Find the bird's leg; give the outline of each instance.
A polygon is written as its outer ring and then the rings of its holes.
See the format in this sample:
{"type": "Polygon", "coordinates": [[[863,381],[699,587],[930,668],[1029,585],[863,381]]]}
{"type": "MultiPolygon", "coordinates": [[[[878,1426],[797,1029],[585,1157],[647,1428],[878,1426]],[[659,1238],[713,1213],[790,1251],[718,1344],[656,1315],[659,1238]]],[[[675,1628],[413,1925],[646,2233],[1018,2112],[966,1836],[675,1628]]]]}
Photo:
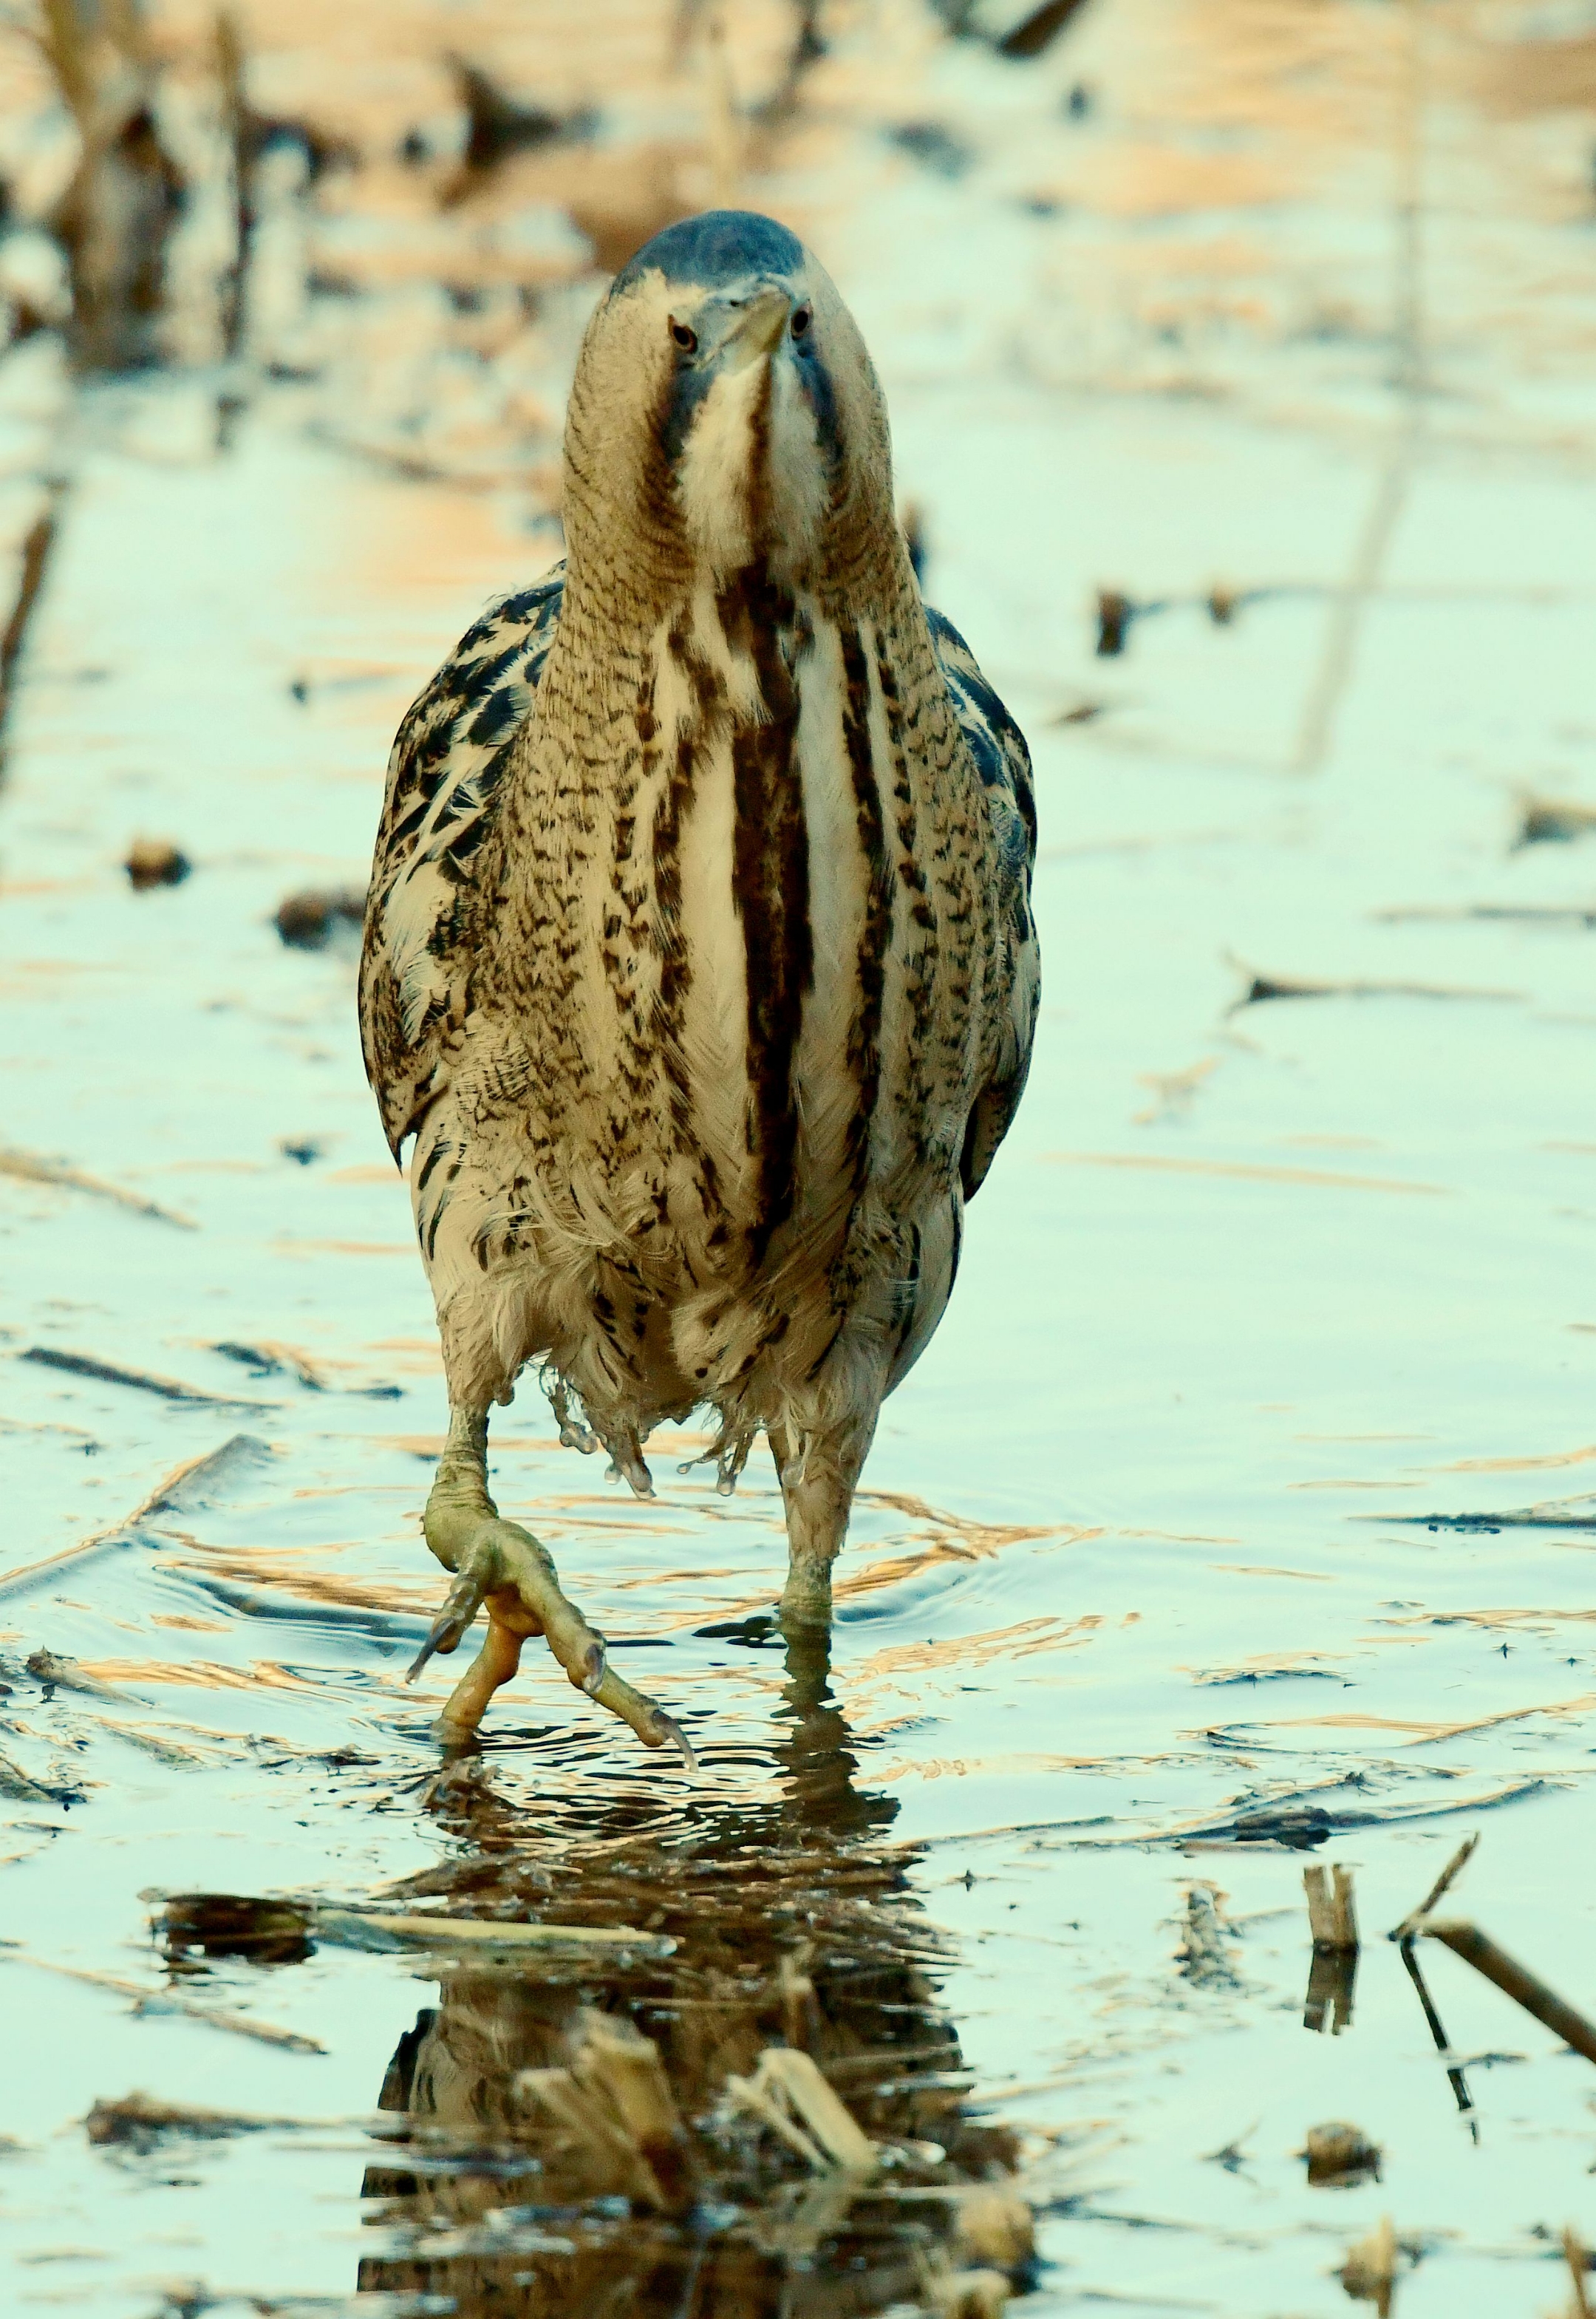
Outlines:
{"type": "Polygon", "coordinates": [[[789,1568],[778,1611],[781,1627],[788,1637],[829,1629],[832,1614],[831,1567],[844,1540],[854,1488],[874,1425],[843,1440],[813,1437],[800,1447],[793,1433],[779,1426],[771,1429],[769,1438],[782,1487],[789,1549],[789,1568]]]}
{"type": "Polygon", "coordinates": [[[456,1407],[422,1520],[428,1548],[456,1580],[409,1675],[413,1680],[434,1652],[451,1653],[484,1603],[490,1622],[482,1648],[447,1701],[437,1725],[438,1737],[456,1745],[473,1735],[495,1691],[517,1673],[523,1642],[542,1634],[572,1683],[630,1725],[647,1746],[676,1746],[691,1769],[692,1750],[675,1721],[606,1665],[605,1641],[564,1594],[547,1550],[522,1526],[502,1520],[486,1489],[487,1419],[485,1410],[456,1407]]]}

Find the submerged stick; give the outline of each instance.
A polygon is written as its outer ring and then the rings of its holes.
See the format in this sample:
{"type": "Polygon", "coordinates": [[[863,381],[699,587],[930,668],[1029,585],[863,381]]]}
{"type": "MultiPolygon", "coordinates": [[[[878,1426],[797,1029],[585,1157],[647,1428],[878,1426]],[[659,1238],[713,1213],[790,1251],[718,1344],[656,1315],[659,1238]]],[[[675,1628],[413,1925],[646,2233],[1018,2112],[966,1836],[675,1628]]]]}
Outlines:
{"type": "Polygon", "coordinates": [[[1417,1929],[1442,1942],[1579,2054],[1596,2063],[1596,2025],[1566,2003],[1544,1982],[1512,1958],[1470,1921],[1456,1919],[1429,1919],[1417,1929]]]}
{"type": "MultiPolygon", "coordinates": [[[[1411,1938],[1401,1943],[1402,1960],[1418,1996],[1437,2051],[1445,2056],[1451,2053],[1447,2037],[1420,1968],[1411,1938]]],[[[1462,2066],[1448,2060],[1446,2071],[1459,2113],[1467,2119],[1472,2137],[1478,2143],[1478,2123],[1473,2114],[1474,2106],[1462,2066]]]]}

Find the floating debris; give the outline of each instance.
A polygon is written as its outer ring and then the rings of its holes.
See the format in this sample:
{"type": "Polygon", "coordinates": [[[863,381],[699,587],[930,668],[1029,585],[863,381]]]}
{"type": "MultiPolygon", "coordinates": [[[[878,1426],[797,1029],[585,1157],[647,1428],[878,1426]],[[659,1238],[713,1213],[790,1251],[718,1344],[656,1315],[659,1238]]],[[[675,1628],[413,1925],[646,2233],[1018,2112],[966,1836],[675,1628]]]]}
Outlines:
{"type": "Polygon", "coordinates": [[[1335,1953],[1357,1952],[1359,1942],[1354,1903],[1352,1871],[1338,1863],[1331,1870],[1320,1863],[1303,1870],[1303,1882],[1309,1911],[1311,1935],[1315,1950],[1335,1953]]]}
{"type": "Polygon", "coordinates": [[[1199,1882],[1187,1888],[1182,1937],[1177,1953],[1181,1975],[1198,1987],[1236,1987],[1239,1978],[1225,1943],[1225,1928],[1219,1910],[1225,1896],[1212,1883],[1199,1882]]]}
{"type": "Polygon", "coordinates": [[[1477,1848],[1481,1836],[1476,1830],[1456,1850],[1423,1899],[1386,1937],[1394,1942],[1411,1943],[1433,1908],[1450,1889],[1477,1848]]]}
{"type": "MultiPolygon", "coordinates": [[[[1424,1900],[1390,1935],[1410,1959],[1414,1943],[1421,1936],[1439,1940],[1583,2058],[1596,2062],[1596,2025],[1510,1955],[1470,1920],[1435,1917],[1432,1911],[1476,1850],[1477,1834],[1458,1848],[1424,1900]]],[[[1421,1990],[1433,2034],[1444,2050],[1444,2041],[1426,1993],[1421,1990]]]]}
{"type": "Polygon", "coordinates": [[[0,1575],[0,1597],[14,1593],[108,1548],[134,1543],[144,1536],[143,1525],[157,1514],[188,1512],[206,1505],[215,1493],[245,1472],[269,1461],[273,1453],[268,1444],[239,1433],[213,1451],[182,1461],[128,1517],[68,1548],[0,1575]]]}
{"type": "Polygon", "coordinates": [[[292,1903],[224,1893],[199,1892],[165,1897],[157,1919],[168,1963],[193,1969],[196,1954],[203,1960],[239,1958],[262,1965],[301,1963],[314,1954],[309,1910],[292,1903]]]}
{"type": "Polygon", "coordinates": [[[1523,1003],[1523,991],[1493,988],[1468,988],[1392,981],[1311,981],[1261,974],[1231,961],[1249,979],[1246,989],[1225,1011],[1231,1016],[1252,1006],[1276,1002],[1339,998],[1392,998],[1490,1003],[1523,1003]]]}
{"type": "Polygon", "coordinates": [[[1084,0],[1044,0],[996,42],[998,53],[1012,59],[1029,60],[1043,54],[1075,15],[1084,0]]]}
{"type": "Polygon", "coordinates": [[[44,507],[28,529],[23,541],[17,591],[0,635],[0,779],[5,771],[8,723],[29,626],[41,594],[58,530],[59,504],[65,486],[48,487],[44,507]]]}
{"type": "Polygon", "coordinates": [[[135,2091],[116,2100],[97,2099],[82,2122],[91,2145],[127,2147],[145,2155],[158,2147],[163,2135],[175,2134],[199,2140],[217,2140],[261,2131],[292,2129],[304,2125],[306,2121],[291,2117],[214,2110],[159,2100],[143,2092],[135,2091]]]}
{"type": "Polygon", "coordinates": [[[139,892],[180,884],[191,874],[192,863],[175,844],[167,840],[140,836],[134,839],[123,865],[132,889],[139,892]]]}
{"type": "Polygon", "coordinates": [[[0,1176],[85,1193],[189,1231],[197,1229],[194,1220],[70,1166],[15,1149],[0,1149],[0,1176]]]}
{"type": "Polygon", "coordinates": [[[47,1699],[56,1688],[115,1704],[136,1702],[136,1695],[84,1671],[75,1657],[59,1656],[42,1648],[32,1653],[25,1662],[26,1670],[44,1686],[47,1699]]]}
{"type": "Polygon", "coordinates": [[[284,945],[311,951],[323,950],[339,931],[359,930],[364,925],[365,897],[364,890],[346,887],[324,889],[309,889],[290,895],[280,904],[273,921],[284,945]]]}
{"type": "Polygon", "coordinates": [[[313,1929],[323,1937],[352,1946],[383,1948],[420,1947],[434,1951],[455,1949],[485,1954],[496,1951],[560,1950],[624,1952],[654,1955],[667,1955],[674,1944],[655,1935],[623,1926],[596,1926],[494,1920],[428,1914],[401,1915],[317,1905],[309,1911],[313,1929]]]}
{"type": "Polygon", "coordinates": [[[327,2048],[312,2037],[263,2022],[239,2011],[199,2003],[167,1990],[154,1990],[129,1979],[41,1957],[14,1943],[0,1943],[0,1961],[14,1961],[130,1998],[135,2015],[178,2014],[212,2027],[290,2051],[322,2054],[327,2048]]]}
{"type": "Polygon", "coordinates": [[[82,1791],[62,1789],[35,1779],[8,1756],[0,1753],[0,1795],[11,1800],[38,1805],[58,1804],[78,1800],[82,1791]]]}
{"type": "Polygon", "coordinates": [[[1595,2319],[1588,2281],[1590,2273],[1596,2268],[1596,2260],[1571,2224],[1565,2226],[1562,2235],[1561,2245],[1571,2280],[1571,2301],[1566,2319],[1595,2319]]]}
{"type": "Polygon", "coordinates": [[[1112,590],[1099,590],[1096,602],[1097,636],[1095,649],[1098,657],[1120,656],[1124,649],[1132,622],[1145,608],[1134,605],[1122,591],[1112,590]]]}
{"type": "Polygon", "coordinates": [[[178,1381],[154,1374],[130,1369],[86,1355],[35,1346],[27,1349],[19,1356],[21,1359],[95,1381],[148,1392],[172,1402],[222,1409],[257,1410],[268,1404],[216,1395],[178,1381]]]}
{"type": "Polygon", "coordinates": [[[1308,2183],[1316,2187],[1349,2188],[1381,2177],[1382,2150],[1368,2140],[1356,2125],[1342,2122],[1332,2122],[1308,2129],[1303,2150],[1297,2153],[1305,2160],[1308,2183]]]}
{"type": "Polygon", "coordinates": [[[1570,844],[1596,829],[1596,809],[1576,802],[1532,800],[1526,805],[1514,842],[1514,851],[1537,844],[1570,844]]]}
{"type": "Polygon", "coordinates": [[[1374,2303],[1380,2319],[1390,2319],[1395,2286],[1397,2247],[1392,2219],[1385,2215],[1368,2235],[1353,2245],[1338,2273],[1348,2298],[1374,2303]]]}
{"type": "Polygon", "coordinates": [[[1425,1936],[1440,1941],[1586,2060],[1596,2062],[1596,2024],[1562,1999],[1549,1986],[1508,1954],[1471,1921],[1429,1917],[1416,1929],[1425,1936]]]}

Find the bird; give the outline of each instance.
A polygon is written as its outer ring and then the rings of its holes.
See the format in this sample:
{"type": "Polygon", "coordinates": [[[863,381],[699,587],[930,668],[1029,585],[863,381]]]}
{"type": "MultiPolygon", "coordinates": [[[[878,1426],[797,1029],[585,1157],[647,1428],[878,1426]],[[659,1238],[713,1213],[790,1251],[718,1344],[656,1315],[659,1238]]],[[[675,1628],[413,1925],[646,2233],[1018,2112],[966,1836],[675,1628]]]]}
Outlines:
{"type": "Polygon", "coordinates": [[[571,1681],[652,1746],[694,1755],[681,1723],[608,1666],[604,1638],[564,1593],[548,1551],[488,1494],[487,1416],[534,1367],[566,1447],[603,1450],[638,1496],[653,1494],[645,1448],[654,1428],[709,1412],[718,1488],[731,1490],[762,1432],[780,1477],[789,1561],[775,1620],[789,1645],[829,1631],[832,1574],[881,1406],[931,1340],[954,1286],[965,1216],[1022,1098],[1039,1005],[1034,790],[1026,742],[955,627],[924,601],[897,512],[886,402],[858,325],[821,263],[788,227],[758,213],[717,209],[665,227],[614,276],[585,329],[569,400],[563,452],[564,561],[484,612],[406,714],[392,746],[365,913],[359,990],[363,1054],[393,1159],[403,1166],[440,1333],[450,1423],[422,1519],[426,1543],[454,1580],[410,1675],[488,1611],[485,1640],[436,1724],[441,1740],[468,1744],[530,1637],[543,1635],[571,1681]]]}

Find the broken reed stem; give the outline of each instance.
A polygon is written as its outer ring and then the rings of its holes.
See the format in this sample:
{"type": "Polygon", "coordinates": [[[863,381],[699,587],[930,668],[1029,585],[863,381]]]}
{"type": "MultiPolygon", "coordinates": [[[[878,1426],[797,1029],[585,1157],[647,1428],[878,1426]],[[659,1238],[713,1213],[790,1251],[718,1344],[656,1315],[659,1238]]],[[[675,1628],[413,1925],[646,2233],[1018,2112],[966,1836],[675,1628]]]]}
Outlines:
{"type": "Polygon", "coordinates": [[[5,732],[13,704],[18,671],[31,620],[41,593],[57,534],[59,507],[65,486],[58,483],[50,487],[48,504],[31,528],[23,542],[17,593],[0,638],[0,777],[4,776],[5,759],[5,732]]]}
{"type": "Polygon", "coordinates": [[[1587,2284],[1590,2259],[1586,2249],[1572,2225],[1565,2225],[1562,2236],[1562,2249],[1570,2272],[1573,2296],[1572,2319],[1595,2319],[1587,2284]]]}
{"type": "Polygon", "coordinates": [[[1596,2063],[1596,2026],[1558,1997],[1555,1992],[1502,1950],[1470,1921],[1456,1919],[1425,1920],[1417,1929],[1451,1949],[1574,2051],[1596,2063]]]}
{"type": "Polygon", "coordinates": [[[1476,1849],[1480,1839],[1480,1832],[1476,1830],[1458,1848],[1441,1872],[1423,1901],[1388,1935],[1389,1939],[1401,1943],[1411,1942],[1418,1929],[1450,1888],[1476,1849]]]}
{"type": "Polygon", "coordinates": [[[1360,1945],[1354,1906],[1352,1872],[1338,1863],[1331,1871],[1319,1863],[1303,1869],[1303,1881],[1309,1911],[1311,1933],[1315,1951],[1357,1952],[1360,1945]]]}

